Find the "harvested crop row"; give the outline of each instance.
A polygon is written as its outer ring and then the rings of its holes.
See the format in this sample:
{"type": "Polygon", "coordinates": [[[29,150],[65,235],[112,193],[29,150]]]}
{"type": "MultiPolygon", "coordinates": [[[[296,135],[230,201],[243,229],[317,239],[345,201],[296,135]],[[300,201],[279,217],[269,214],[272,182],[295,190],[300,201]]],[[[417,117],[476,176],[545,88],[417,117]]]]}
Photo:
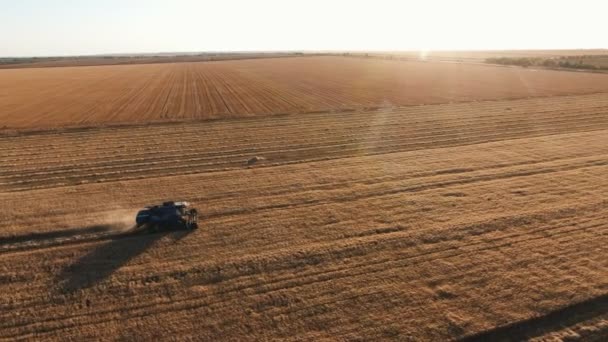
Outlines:
{"type": "Polygon", "coordinates": [[[601,95],[552,98],[550,107],[538,100],[498,101],[481,103],[415,107],[396,109],[383,109],[345,114],[310,114],[306,116],[275,117],[271,120],[237,121],[226,121],[218,123],[179,125],[156,127],[129,127],[130,135],[121,134],[122,130],[112,130],[76,132],[67,131],[54,133],[50,135],[38,134],[33,138],[21,135],[18,140],[11,137],[2,140],[0,150],[5,154],[7,163],[28,156],[27,162],[32,158],[53,158],[67,152],[71,157],[89,154],[97,156],[112,147],[114,153],[126,153],[130,155],[138,150],[154,150],[167,143],[168,138],[171,142],[178,140],[184,145],[173,148],[186,149],[191,148],[191,144],[204,140],[209,149],[225,148],[225,139],[235,140],[229,147],[248,146],[272,139],[283,140],[288,136],[291,140],[310,140],[326,134],[329,130],[342,131],[365,128],[374,130],[382,126],[402,125],[406,127],[412,123],[402,116],[412,116],[417,126],[436,125],[438,120],[442,120],[442,124],[465,124],[470,122],[534,120],[536,116],[572,116],[592,112],[603,113],[608,107],[608,97],[601,95]],[[93,138],[101,142],[100,146],[95,146],[87,142],[93,138]],[[253,133],[267,132],[264,136],[253,139],[253,133]],[[295,126],[303,135],[292,135],[295,126]],[[163,139],[153,139],[161,133],[162,129],[163,139]],[[53,156],[48,155],[49,149],[53,151],[53,156]],[[88,149],[81,149],[85,144],[88,149]],[[56,138],[63,137],[64,141],[56,138]]]}
{"type": "MultiPolygon", "coordinates": [[[[54,187],[93,182],[103,182],[244,168],[249,157],[257,155],[265,157],[264,165],[273,165],[394,152],[468,144],[541,135],[604,129],[608,128],[608,120],[604,113],[608,108],[603,96],[593,96],[555,98],[555,110],[535,106],[535,100],[501,101],[466,105],[467,114],[458,114],[464,105],[446,105],[405,108],[368,113],[352,113],[352,120],[339,120],[330,115],[310,117],[293,117],[290,125],[259,125],[243,123],[248,128],[246,139],[240,138],[245,129],[231,121],[193,124],[171,127],[177,134],[165,133],[165,127],[153,127],[145,130],[122,128],[82,140],[79,135],[62,135],[58,143],[46,141],[31,152],[22,146],[35,146],[30,137],[14,138],[10,142],[14,147],[4,166],[0,171],[0,186],[9,191],[54,187]],[[577,106],[578,99],[582,102],[597,100],[594,106],[577,106]],[[516,110],[503,109],[509,102],[516,110]],[[227,146],[224,141],[235,141],[227,146]],[[162,141],[155,138],[164,135],[162,141]],[[156,142],[147,145],[151,139],[156,142]]],[[[277,118],[278,123],[285,119],[277,118]]]]}

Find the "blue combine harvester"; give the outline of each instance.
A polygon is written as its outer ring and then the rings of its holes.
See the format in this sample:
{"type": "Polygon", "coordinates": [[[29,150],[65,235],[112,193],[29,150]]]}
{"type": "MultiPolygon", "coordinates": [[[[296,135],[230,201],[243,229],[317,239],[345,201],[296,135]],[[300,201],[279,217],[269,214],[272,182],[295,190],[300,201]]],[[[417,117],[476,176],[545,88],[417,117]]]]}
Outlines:
{"type": "Polygon", "coordinates": [[[190,207],[189,202],[176,202],[170,201],[158,205],[146,207],[137,213],[136,220],[136,225],[137,229],[145,230],[152,233],[161,231],[184,230],[193,230],[198,228],[198,213],[196,209],[190,207]]]}

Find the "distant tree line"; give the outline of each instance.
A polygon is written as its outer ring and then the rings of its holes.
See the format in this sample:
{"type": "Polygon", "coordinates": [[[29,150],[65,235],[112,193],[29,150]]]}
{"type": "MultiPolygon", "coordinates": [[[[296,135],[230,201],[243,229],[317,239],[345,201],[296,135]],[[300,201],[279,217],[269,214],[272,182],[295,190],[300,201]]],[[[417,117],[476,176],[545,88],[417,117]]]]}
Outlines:
{"type": "Polygon", "coordinates": [[[565,56],[552,58],[530,57],[509,57],[487,58],[486,63],[518,66],[527,67],[536,66],[540,67],[557,68],[582,69],[593,70],[608,70],[608,66],[599,64],[600,60],[608,58],[608,56],[583,55],[585,56],[565,56]],[[594,60],[598,60],[598,64],[591,64],[594,60]]]}

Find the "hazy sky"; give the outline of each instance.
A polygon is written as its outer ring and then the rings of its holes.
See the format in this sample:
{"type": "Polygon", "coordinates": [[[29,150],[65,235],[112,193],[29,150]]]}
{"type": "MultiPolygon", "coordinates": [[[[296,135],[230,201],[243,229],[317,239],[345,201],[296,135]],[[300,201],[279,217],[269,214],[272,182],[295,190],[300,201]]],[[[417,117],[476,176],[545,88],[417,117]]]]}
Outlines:
{"type": "Polygon", "coordinates": [[[31,56],[174,51],[265,50],[379,50],[458,49],[538,49],[561,48],[608,48],[608,0],[551,1],[547,0],[472,0],[360,1],[302,0],[298,1],[228,0],[199,1],[191,0],[0,0],[0,56],[31,56]]]}

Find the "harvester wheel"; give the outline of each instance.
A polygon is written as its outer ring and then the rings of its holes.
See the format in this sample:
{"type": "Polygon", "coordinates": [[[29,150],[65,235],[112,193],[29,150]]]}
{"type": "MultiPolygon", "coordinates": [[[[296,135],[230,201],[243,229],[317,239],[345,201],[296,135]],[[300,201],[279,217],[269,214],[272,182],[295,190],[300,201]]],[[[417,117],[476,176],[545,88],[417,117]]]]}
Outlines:
{"type": "Polygon", "coordinates": [[[189,213],[189,218],[188,223],[189,229],[194,230],[198,228],[198,222],[197,224],[198,218],[198,213],[196,209],[191,209],[189,213]]]}
{"type": "Polygon", "coordinates": [[[159,232],[159,226],[156,224],[154,224],[149,226],[148,231],[150,234],[154,234],[159,232]]]}

